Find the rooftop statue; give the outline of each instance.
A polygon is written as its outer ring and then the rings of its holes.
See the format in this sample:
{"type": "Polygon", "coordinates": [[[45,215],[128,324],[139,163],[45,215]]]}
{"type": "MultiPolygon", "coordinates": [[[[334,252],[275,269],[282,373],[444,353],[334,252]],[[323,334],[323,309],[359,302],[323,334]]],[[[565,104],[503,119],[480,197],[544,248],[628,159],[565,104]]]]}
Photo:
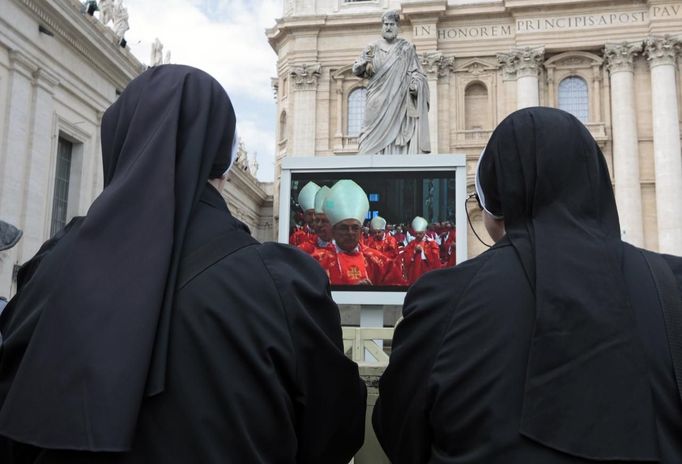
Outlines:
{"type": "Polygon", "coordinates": [[[358,76],[368,78],[367,97],[364,125],[359,138],[359,154],[417,154],[430,152],[430,145],[428,115],[429,105],[429,89],[427,79],[413,44],[406,40],[398,37],[400,16],[398,11],[388,10],[382,17],[382,38],[369,45],[353,65],[353,73],[358,76]]]}

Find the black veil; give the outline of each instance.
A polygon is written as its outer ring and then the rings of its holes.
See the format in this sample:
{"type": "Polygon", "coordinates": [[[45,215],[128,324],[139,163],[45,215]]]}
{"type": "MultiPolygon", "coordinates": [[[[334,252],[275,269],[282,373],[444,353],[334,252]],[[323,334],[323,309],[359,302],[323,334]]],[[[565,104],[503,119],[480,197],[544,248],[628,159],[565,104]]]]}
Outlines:
{"type": "Polygon", "coordinates": [[[6,346],[2,361],[12,363],[12,337],[30,322],[36,324],[22,360],[17,360],[18,368],[0,412],[0,433],[17,441],[47,448],[98,451],[129,451],[142,399],[164,390],[168,335],[178,263],[191,213],[210,177],[217,177],[229,167],[235,129],[235,115],[229,98],[218,82],[204,72],[187,66],[166,65],[153,67],[131,82],[115,103],[105,113],[102,123],[104,190],[91,207],[86,217],[64,235],[39,265],[3,324],[6,346]]]}
{"type": "Polygon", "coordinates": [[[622,272],[622,246],[619,223],[611,182],[603,155],[588,130],[572,115],[552,108],[530,108],[515,112],[503,121],[494,132],[481,160],[478,173],[489,210],[504,217],[507,235],[520,259],[536,297],[536,323],[530,349],[526,378],[521,433],[554,449],[591,459],[656,460],[657,450],[652,402],[647,370],[622,272]]]}

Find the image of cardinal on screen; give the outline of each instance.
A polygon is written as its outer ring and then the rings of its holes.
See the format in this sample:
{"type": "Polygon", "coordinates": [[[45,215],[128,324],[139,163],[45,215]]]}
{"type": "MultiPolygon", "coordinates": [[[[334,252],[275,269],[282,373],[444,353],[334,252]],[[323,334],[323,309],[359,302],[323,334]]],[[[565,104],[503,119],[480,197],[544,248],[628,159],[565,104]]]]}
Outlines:
{"type": "Polygon", "coordinates": [[[373,290],[397,290],[407,287],[428,271],[456,265],[455,192],[455,172],[396,172],[375,173],[297,173],[292,175],[289,242],[312,256],[327,273],[333,289],[354,290],[371,286],[373,290]]]}

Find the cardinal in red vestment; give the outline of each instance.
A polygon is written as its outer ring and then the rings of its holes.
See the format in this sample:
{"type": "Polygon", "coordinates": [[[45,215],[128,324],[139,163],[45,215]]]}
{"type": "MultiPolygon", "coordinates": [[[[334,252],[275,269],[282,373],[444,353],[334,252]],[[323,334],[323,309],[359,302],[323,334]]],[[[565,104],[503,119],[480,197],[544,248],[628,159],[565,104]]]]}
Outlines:
{"type": "Polygon", "coordinates": [[[298,197],[298,202],[304,213],[304,226],[296,230],[290,237],[289,243],[294,246],[298,246],[303,243],[308,242],[313,242],[316,236],[313,227],[315,215],[314,205],[315,197],[320,188],[315,182],[309,182],[300,190],[298,197]]]}
{"type": "Polygon", "coordinates": [[[365,243],[367,247],[374,249],[382,253],[393,260],[398,257],[398,245],[396,239],[386,232],[386,220],[379,216],[375,216],[370,222],[370,235],[365,243]]]}
{"type": "Polygon", "coordinates": [[[339,181],[332,187],[323,204],[323,211],[332,226],[332,233],[335,245],[333,249],[326,248],[315,250],[312,255],[326,271],[332,285],[405,285],[399,266],[392,260],[380,252],[364,246],[360,242],[362,231],[362,222],[366,216],[369,209],[369,204],[367,196],[360,186],[350,180],[345,179],[339,181]]]}
{"type": "Polygon", "coordinates": [[[428,271],[441,268],[440,255],[439,247],[436,242],[425,235],[427,227],[427,222],[424,218],[417,216],[412,222],[412,226],[414,239],[405,247],[402,255],[405,277],[410,285],[414,283],[419,277],[428,271]]]}

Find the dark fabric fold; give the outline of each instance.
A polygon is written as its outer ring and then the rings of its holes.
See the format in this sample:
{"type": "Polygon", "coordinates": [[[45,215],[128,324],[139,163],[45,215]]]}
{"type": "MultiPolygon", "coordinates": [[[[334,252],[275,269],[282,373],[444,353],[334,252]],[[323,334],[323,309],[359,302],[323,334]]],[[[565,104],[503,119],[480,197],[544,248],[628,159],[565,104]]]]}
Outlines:
{"type": "Polygon", "coordinates": [[[615,201],[604,157],[588,130],[573,115],[551,108],[530,108],[513,113],[495,129],[481,160],[479,174],[486,198],[498,199],[509,239],[521,261],[528,280],[535,292],[536,319],[527,367],[521,433],[551,448],[576,456],[599,460],[657,460],[657,446],[651,394],[644,357],[622,271],[622,245],[615,201]]]}
{"type": "Polygon", "coordinates": [[[235,128],[235,116],[229,98],[218,82],[202,71],[186,66],[166,65],[151,68],[133,81],[104,115],[102,123],[104,190],[91,207],[86,217],[65,234],[38,266],[12,311],[13,317],[2,321],[6,344],[11,344],[13,333],[20,333],[27,317],[36,317],[34,330],[17,371],[0,408],[0,434],[21,442],[45,448],[98,451],[129,451],[143,397],[164,391],[169,326],[179,260],[190,216],[205,187],[212,167],[228,165],[235,128]]]}

